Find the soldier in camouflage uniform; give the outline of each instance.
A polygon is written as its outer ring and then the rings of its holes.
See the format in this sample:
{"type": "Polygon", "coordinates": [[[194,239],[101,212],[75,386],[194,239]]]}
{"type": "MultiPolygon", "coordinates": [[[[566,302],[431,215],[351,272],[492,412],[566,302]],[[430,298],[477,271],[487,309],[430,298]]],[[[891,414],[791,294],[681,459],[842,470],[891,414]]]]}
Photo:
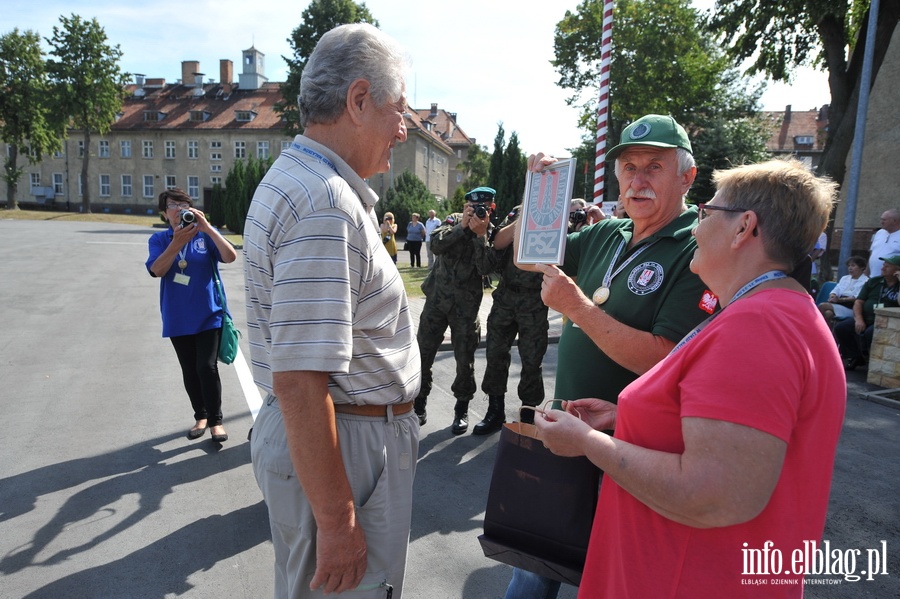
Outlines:
{"type": "MultiPolygon", "coordinates": [[[[537,406],[543,402],[545,394],[542,373],[542,361],[548,345],[548,309],[541,299],[542,273],[520,270],[513,262],[513,224],[521,207],[516,207],[501,224],[490,246],[476,247],[476,256],[485,272],[499,272],[501,276],[498,287],[492,294],[493,302],[487,323],[487,340],[486,349],[487,365],[481,388],[488,395],[489,405],[485,419],[474,427],[473,434],[482,435],[499,431],[505,421],[505,407],[504,402],[511,359],[511,348],[517,334],[519,338],[518,349],[522,365],[518,394],[523,406],[537,406]]],[[[520,420],[533,423],[533,410],[521,410],[520,420]]]]}
{"type": "Polygon", "coordinates": [[[475,257],[476,247],[486,245],[495,192],[491,188],[479,187],[466,194],[467,203],[462,213],[452,214],[431,233],[432,250],[439,259],[421,286],[427,298],[420,317],[417,335],[422,367],[421,390],[413,405],[421,425],[425,425],[427,398],[432,388],[432,366],[448,325],[451,330],[451,338],[456,364],[456,376],[450,389],[456,398],[452,431],[456,435],[465,433],[468,428],[468,404],[477,389],[474,374],[474,355],[479,339],[478,313],[483,296],[482,273],[475,257]]]}

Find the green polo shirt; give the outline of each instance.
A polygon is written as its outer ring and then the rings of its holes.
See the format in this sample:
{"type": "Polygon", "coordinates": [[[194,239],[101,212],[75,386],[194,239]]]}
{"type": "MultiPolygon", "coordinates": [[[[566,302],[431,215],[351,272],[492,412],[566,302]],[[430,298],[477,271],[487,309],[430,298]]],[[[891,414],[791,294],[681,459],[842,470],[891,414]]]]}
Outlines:
{"type": "Polygon", "coordinates": [[[880,276],[871,277],[865,282],[856,299],[863,301],[863,316],[866,326],[870,326],[874,324],[875,318],[874,308],[879,304],[883,304],[883,307],[898,307],[898,287],[896,283],[891,286],[887,286],[884,277],[880,276]]]}
{"type": "MultiPolygon", "coordinates": [[[[602,282],[621,242],[626,242],[613,267],[613,273],[644,247],[611,281],[609,298],[602,306],[603,310],[618,321],[636,329],[664,337],[676,343],[710,314],[700,307],[707,287],[688,267],[697,244],[691,232],[697,221],[697,208],[690,208],[668,225],[630,250],[626,247],[633,234],[633,222],[629,219],[605,220],[567,236],[563,272],[576,278],[577,284],[589,299],[602,282]]],[[[623,388],[636,379],[638,375],[620,366],[604,354],[582,330],[567,319],[559,343],[555,398],[567,400],[594,396],[614,403],[623,388]]]]}

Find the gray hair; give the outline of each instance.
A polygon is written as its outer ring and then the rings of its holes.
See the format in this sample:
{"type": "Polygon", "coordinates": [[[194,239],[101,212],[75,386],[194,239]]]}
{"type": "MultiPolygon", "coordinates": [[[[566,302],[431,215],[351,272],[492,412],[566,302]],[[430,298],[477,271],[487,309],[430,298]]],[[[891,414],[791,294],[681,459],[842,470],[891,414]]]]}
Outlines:
{"type": "Polygon", "coordinates": [[[327,124],[336,121],[345,110],[347,93],[351,84],[358,79],[363,79],[371,83],[371,94],[377,106],[382,106],[401,97],[406,73],[410,63],[408,56],[394,39],[370,24],[358,23],[338,26],[322,36],[306,63],[302,72],[298,104],[301,126],[305,127],[309,123],[327,124]]]}
{"type": "MultiPolygon", "coordinates": [[[[692,154],[685,149],[680,147],[675,147],[678,172],[678,176],[682,175],[692,168],[696,166],[695,160],[692,154]]],[[[620,171],[620,159],[618,156],[615,161],[614,172],[618,178],[620,171]]]]}

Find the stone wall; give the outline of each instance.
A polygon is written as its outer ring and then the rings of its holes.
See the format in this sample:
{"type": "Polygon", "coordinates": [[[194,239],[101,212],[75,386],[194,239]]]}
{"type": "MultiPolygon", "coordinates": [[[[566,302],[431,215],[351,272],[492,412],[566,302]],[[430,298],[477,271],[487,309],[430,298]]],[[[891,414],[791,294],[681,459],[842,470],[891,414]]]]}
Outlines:
{"type": "Polygon", "coordinates": [[[869,358],[867,382],[886,388],[900,388],[900,308],[880,308],[875,310],[875,329],[869,358]]]}

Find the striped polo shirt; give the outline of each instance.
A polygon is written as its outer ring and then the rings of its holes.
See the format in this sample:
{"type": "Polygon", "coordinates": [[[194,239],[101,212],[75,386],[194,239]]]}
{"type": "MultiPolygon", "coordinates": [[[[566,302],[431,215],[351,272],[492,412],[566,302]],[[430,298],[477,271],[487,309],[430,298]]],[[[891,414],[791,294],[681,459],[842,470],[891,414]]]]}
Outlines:
{"type": "Polygon", "coordinates": [[[244,243],[247,317],[252,368],[256,384],[272,393],[272,372],[301,371],[329,372],[329,390],[335,403],[382,404],[412,401],[420,387],[420,358],[404,286],[398,270],[383,245],[372,215],[377,196],[335,152],[303,136],[297,136],[290,148],[281,153],[256,190],[245,222],[244,243]]]}

